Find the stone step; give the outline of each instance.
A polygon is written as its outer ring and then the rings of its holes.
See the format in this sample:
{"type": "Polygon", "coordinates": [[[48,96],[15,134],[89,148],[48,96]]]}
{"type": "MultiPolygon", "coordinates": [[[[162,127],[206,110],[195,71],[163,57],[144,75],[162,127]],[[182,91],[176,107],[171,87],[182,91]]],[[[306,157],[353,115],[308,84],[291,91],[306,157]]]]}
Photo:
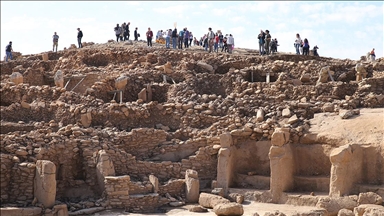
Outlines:
{"type": "Polygon", "coordinates": [[[329,193],[330,178],[326,176],[294,176],[294,191],[312,192],[313,191],[325,192],[329,193]]]}
{"type": "Polygon", "coordinates": [[[286,200],[285,204],[287,204],[299,206],[316,206],[316,204],[320,198],[323,198],[328,197],[328,192],[320,192],[316,191],[318,192],[314,192],[313,191],[314,195],[305,194],[301,193],[285,193],[286,195],[286,200]]]}

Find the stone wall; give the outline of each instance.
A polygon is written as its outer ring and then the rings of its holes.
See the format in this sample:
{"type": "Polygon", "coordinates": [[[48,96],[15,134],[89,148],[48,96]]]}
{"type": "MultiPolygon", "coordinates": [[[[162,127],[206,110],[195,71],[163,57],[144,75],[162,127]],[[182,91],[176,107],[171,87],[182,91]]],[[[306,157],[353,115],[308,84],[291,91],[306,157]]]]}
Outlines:
{"type": "Polygon", "coordinates": [[[11,172],[13,163],[12,160],[12,156],[7,154],[2,154],[1,152],[0,157],[1,162],[0,171],[0,185],[1,183],[0,198],[1,202],[5,202],[9,200],[9,193],[11,188],[10,187],[11,181],[10,183],[11,177],[11,172]]]}
{"type": "Polygon", "coordinates": [[[169,194],[173,197],[177,196],[185,198],[185,180],[183,179],[175,179],[173,180],[169,180],[166,184],[162,185],[159,185],[159,193],[161,196],[165,196],[165,194],[169,194]]]}
{"type": "Polygon", "coordinates": [[[23,163],[15,163],[11,170],[11,178],[10,185],[9,198],[8,202],[12,202],[21,201],[31,202],[33,200],[34,194],[33,196],[34,179],[36,166],[35,163],[25,162],[21,162],[23,163]]]}

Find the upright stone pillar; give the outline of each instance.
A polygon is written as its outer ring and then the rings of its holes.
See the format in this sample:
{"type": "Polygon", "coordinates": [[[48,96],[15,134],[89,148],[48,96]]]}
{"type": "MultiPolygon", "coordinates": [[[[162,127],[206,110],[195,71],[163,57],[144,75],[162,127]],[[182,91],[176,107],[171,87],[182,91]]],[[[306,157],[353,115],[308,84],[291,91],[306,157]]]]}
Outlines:
{"type": "Polygon", "coordinates": [[[270,189],[272,196],[272,203],[280,203],[283,193],[284,192],[292,189],[294,184],[294,179],[293,181],[294,173],[294,164],[293,155],[291,147],[288,143],[290,138],[290,134],[287,129],[281,128],[277,128],[272,135],[271,142],[272,145],[269,152],[270,164],[271,173],[270,184],[270,189]]]}
{"type": "Polygon", "coordinates": [[[53,207],[55,203],[56,191],[56,167],[54,163],[50,161],[46,160],[37,160],[36,165],[36,173],[34,181],[34,196],[37,198],[38,202],[43,204],[45,208],[49,208],[53,207]]]}
{"type": "Polygon", "coordinates": [[[356,182],[360,182],[362,175],[362,168],[363,154],[362,150],[359,145],[354,147],[350,145],[344,145],[333,150],[330,155],[330,160],[332,164],[331,169],[330,186],[329,197],[338,197],[350,194],[354,188],[356,182]]]}
{"type": "Polygon", "coordinates": [[[232,148],[233,148],[233,142],[232,135],[229,133],[225,133],[220,135],[220,143],[221,147],[218,153],[217,179],[217,187],[225,189],[224,190],[226,194],[228,190],[228,189],[232,183],[233,179],[233,158],[234,156],[232,148]]]}
{"type": "Polygon", "coordinates": [[[99,186],[102,192],[103,191],[105,190],[105,186],[104,181],[106,176],[115,176],[115,171],[113,163],[111,159],[105,150],[100,150],[98,153],[97,157],[96,172],[99,186]]]}
{"type": "Polygon", "coordinates": [[[185,177],[186,187],[186,201],[190,203],[197,203],[199,199],[199,195],[200,187],[199,182],[198,175],[197,171],[189,169],[187,170],[186,171],[185,177]]]}

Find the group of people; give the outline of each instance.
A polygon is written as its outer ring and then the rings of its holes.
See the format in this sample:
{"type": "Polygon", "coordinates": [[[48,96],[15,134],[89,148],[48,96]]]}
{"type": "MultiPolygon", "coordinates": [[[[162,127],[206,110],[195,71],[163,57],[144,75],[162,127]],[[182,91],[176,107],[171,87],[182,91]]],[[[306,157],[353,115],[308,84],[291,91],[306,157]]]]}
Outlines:
{"type": "Polygon", "coordinates": [[[116,41],[118,42],[120,38],[120,41],[124,41],[129,40],[130,35],[130,31],[129,28],[130,22],[126,23],[124,22],[120,27],[118,23],[114,29],[114,30],[116,37],[116,41]]]}
{"type": "Polygon", "coordinates": [[[234,38],[232,34],[227,34],[224,36],[221,31],[222,30],[218,30],[215,34],[211,29],[208,29],[208,33],[201,37],[199,42],[195,37],[195,41],[194,43],[198,46],[203,46],[206,51],[209,50],[209,52],[211,52],[213,46],[213,52],[218,52],[220,47],[221,48],[221,52],[225,52],[232,53],[235,44],[234,43],[234,38]]]}
{"type": "MultiPolygon", "coordinates": [[[[309,43],[308,39],[306,37],[303,41],[301,38],[299,33],[297,33],[296,36],[295,43],[294,41],[294,46],[296,50],[296,55],[301,55],[299,54],[305,55],[309,55],[310,46],[309,43]]],[[[313,47],[313,55],[315,56],[319,56],[318,52],[316,51],[319,49],[317,45],[313,47]]]]}
{"type": "Polygon", "coordinates": [[[258,34],[259,51],[260,55],[267,55],[272,54],[277,52],[277,46],[279,46],[277,39],[278,38],[273,39],[269,31],[270,30],[265,30],[265,32],[262,30],[261,29],[259,36],[258,34]]]}

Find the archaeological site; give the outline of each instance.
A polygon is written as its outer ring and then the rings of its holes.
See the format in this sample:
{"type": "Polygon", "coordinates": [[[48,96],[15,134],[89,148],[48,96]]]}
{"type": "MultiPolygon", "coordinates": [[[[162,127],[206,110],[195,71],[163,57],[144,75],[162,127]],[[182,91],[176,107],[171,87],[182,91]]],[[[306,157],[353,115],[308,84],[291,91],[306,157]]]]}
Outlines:
{"type": "Polygon", "coordinates": [[[78,50],[74,45],[57,53],[47,52],[30,55],[14,54],[14,60],[1,63],[1,139],[0,144],[1,216],[131,215],[220,215],[365,216],[384,215],[384,57],[372,61],[362,56],[360,60],[340,59],[279,53],[268,56],[260,56],[257,50],[236,48],[233,53],[207,53],[200,46],[182,50],[165,49],[164,45],[156,44],[149,49],[143,41],[109,42],[104,44],[83,43],[84,47],[78,50]]]}

